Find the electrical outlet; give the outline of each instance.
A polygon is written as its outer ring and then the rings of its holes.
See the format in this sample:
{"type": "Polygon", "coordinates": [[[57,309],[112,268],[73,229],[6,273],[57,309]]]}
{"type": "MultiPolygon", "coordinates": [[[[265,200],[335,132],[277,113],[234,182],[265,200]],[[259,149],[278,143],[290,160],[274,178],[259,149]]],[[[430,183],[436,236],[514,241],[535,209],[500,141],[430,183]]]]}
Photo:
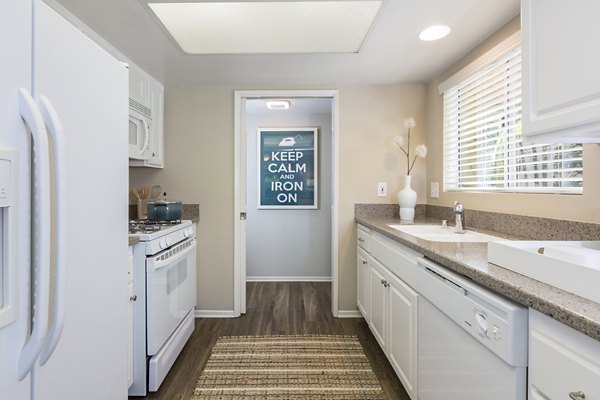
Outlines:
{"type": "Polygon", "coordinates": [[[430,193],[430,197],[433,198],[439,198],[439,183],[437,182],[432,182],[431,184],[430,193]]]}
{"type": "Polygon", "coordinates": [[[385,182],[379,182],[378,185],[378,197],[386,197],[387,195],[387,183],[385,182]]]}

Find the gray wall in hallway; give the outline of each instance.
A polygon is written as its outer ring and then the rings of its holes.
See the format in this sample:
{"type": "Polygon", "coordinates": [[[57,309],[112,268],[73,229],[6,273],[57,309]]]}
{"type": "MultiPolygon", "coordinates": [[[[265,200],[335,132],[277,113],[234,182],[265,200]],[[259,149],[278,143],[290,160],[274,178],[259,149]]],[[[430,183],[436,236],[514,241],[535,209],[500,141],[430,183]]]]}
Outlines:
{"type": "Polygon", "coordinates": [[[247,115],[247,250],[247,278],[256,277],[312,277],[329,278],[331,274],[331,220],[332,184],[331,114],[299,114],[290,109],[276,113],[247,115]],[[319,127],[319,208],[315,210],[257,210],[257,127],[319,127]]]}

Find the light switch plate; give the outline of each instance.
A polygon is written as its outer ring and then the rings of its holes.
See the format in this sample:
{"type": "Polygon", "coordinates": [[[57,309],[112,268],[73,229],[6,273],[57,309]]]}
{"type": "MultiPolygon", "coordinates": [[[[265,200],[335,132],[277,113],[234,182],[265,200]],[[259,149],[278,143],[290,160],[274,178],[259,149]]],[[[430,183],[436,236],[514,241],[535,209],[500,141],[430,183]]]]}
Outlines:
{"type": "Polygon", "coordinates": [[[439,198],[439,183],[437,182],[432,182],[431,184],[430,193],[430,197],[433,198],[439,198]]]}
{"type": "Polygon", "coordinates": [[[387,195],[387,183],[385,182],[379,182],[378,185],[378,197],[386,197],[387,195]]]}

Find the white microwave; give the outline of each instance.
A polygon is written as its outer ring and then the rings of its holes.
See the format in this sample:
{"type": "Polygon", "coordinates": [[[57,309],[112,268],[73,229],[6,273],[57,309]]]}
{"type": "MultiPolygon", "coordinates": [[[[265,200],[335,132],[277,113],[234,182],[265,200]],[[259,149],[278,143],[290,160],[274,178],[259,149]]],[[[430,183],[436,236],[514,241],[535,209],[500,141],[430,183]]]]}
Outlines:
{"type": "Polygon", "coordinates": [[[151,143],[152,113],[150,109],[130,98],[129,101],[129,159],[148,160],[152,158],[151,149],[151,143]]]}

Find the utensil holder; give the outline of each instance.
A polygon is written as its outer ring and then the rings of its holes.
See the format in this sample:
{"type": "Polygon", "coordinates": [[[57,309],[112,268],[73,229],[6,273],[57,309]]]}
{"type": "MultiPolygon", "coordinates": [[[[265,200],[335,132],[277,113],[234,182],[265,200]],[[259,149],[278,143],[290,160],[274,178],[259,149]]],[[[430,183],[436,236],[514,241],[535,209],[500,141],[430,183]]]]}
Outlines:
{"type": "Polygon", "coordinates": [[[137,215],[138,219],[146,219],[147,217],[147,208],[146,201],[142,200],[143,199],[138,199],[137,202],[137,215]]]}

